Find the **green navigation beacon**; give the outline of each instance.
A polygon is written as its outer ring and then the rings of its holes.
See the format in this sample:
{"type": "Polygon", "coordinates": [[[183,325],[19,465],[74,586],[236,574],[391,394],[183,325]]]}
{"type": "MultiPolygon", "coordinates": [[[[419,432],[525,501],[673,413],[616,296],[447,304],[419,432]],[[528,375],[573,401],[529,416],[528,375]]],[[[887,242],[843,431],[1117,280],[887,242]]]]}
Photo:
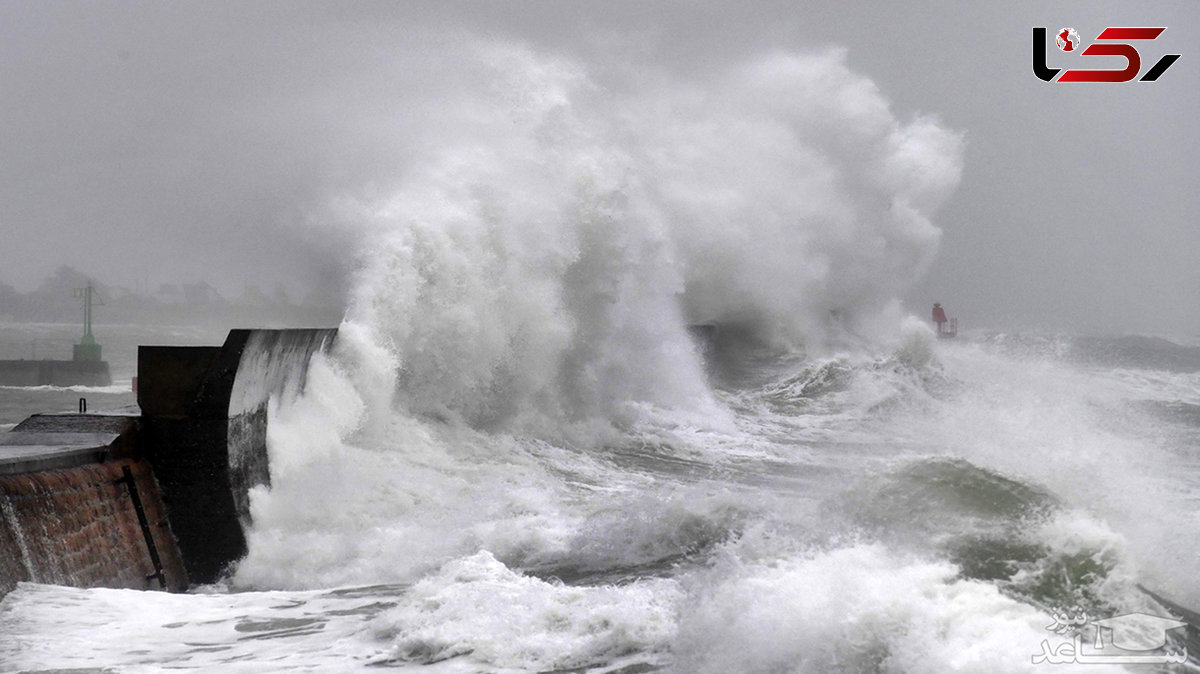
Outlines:
{"type": "Polygon", "coordinates": [[[96,302],[99,298],[89,281],[87,288],[79,288],[75,290],[75,296],[83,298],[84,318],[84,334],[79,344],[73,346],[73,361],[101,361],[101,345],[96,342],[92,330],[92,310],[94,303],[103,306],[103,300],[96,302]]]}

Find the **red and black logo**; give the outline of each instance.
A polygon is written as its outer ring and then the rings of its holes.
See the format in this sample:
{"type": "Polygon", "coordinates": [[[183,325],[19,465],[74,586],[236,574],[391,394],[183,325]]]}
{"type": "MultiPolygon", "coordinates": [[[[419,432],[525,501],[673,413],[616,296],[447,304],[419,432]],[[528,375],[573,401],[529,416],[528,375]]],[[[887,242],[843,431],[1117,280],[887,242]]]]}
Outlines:
{"type": "MultiPolygon", "coordinates": [[[[1126,68],[1119,70],[1097,69],[1068,69],[1055,79],[1061,69],[1047,67],[1047,30],[1043,27],[1033,27],[1033,71],[1037,77],[1047,82],[1103,82],[1116,83],[1133,81],[1141,71],[1141,57],[1137,49],[1124,41],[1148,41],[1156,39],[1165,31],[1166,27],[1108,27],[1101,32],[1094,43],[1088,46],[1080,52],[1082,56],[1120,56],[1126,60],[1126,68]]],[[[1078,33],[1072,28],[1063,28],[1055,36],[1056,47],[1063,52],[1079,52],[1080,41],[1078,33]]],[[[1154,82],[1179,58],[1180,54],[1168,54],[1161,57],[1138,81],[1154,82]]]]}

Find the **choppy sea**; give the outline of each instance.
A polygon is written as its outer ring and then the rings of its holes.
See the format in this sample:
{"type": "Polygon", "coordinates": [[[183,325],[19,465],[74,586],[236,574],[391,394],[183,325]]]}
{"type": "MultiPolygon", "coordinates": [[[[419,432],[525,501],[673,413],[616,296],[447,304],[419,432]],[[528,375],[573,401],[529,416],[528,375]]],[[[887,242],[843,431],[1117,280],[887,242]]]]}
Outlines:
{"type": "MultiPolygon", "coordinates": [[[[369,350],[344,347],[314,363],[304,395],[272,405],[269,439],[274,487],[254,493],[250,552],[223,583],[180,594],[22,584],[0,602],[0,671],[218,672],[419,670],[425,672],[935,672],[1145,671],[1119,661],[1035,665],[1044,640],[1056,651],[1071,638],[1051,629],[1065,615],[1098,619],[1135,613],[1168,614],[1142,587],[1184,606],[1200,606],[1200,344],[1154,337],[1091,338],[1024,334],[978,334],[941,342],[919,333],[888,353],[811,357],[720,335],[699,346],[715,405],[703,416],[664,409],[641,409],[630,422],[554,435],[412,409],[396,402],[380,413],[368,394],[369,350]]],[[[101,405],[128,405],[134,343],[219,343],[220,336],[182,329],[118,328],[107,330],[115,384],[102,390],[0,389],[5,424],[33,412],[72,407],[82,395],[101,405]]],[[[3,333],[10,344],[52,331],[50,326],[7,326],[3,333]]],[[[1186,647],[1181,628],[1156,655],[1186,647]]]]}

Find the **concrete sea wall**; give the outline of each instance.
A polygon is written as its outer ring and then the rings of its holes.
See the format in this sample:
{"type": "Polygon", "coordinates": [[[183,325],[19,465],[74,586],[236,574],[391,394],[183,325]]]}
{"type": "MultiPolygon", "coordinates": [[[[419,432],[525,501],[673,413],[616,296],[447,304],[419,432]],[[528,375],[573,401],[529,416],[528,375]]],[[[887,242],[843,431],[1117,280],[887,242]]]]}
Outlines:
{"type": "Polygon", "coordinates": [[[181,590],[195,584],[213,582],[247,551],[244,530],[249,524],[249,489],[271,481],[266,443],[267,403],[274,397],[294,395],[302,389],[312,354],[330,348],[337,330],[233,330],[221,347],[139,347],[139,415],[75,414],[34,415],[0,438],[0,597],[21,581],[104,587],[181,590]]]}
{"type": "Polygon", "coordinates": [[[301,388],[313,353],[329,348],[337,330],[233,330],[222,347],[139,347],[139,402],[142,412],[143,437],[192,583],[214,583],[230,564],[246,554],[244,528],[249,522],[249,488],[270,482],[266,442],[267,407],[270,397],[292,395],[301,388]]]}

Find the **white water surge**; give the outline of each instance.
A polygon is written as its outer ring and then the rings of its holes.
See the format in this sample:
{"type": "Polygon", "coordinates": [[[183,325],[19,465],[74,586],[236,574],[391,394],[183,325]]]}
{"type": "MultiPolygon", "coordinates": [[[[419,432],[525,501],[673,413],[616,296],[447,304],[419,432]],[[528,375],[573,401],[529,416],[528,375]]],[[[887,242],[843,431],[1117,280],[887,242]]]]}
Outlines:
{"type": "Polygon", "coordinates": [[[573,63],[497,45],[478,54],[490,87],[445,122],[456,133],[384,200],[354,206],[364,231],[364,261],[335,362],[313,374],[310,397],[273,424],[272,459],[277,488],[257,498],[252,549],[236,580],[257,587],[406,581],[414,569],[483,547],[511,559],[560,554],[596,502],[576,484],[602,483],[601,501],[636,485],[628,476],[597,475],[588,451],[650,435],[689,453],[743,441],[728,409],[713,397],[699,353],[686,329],[689,322],[708,321],[751,329],[763,339],[820,351],[832,345],[858,345],[900,330],[894,293],[916,277],[935,251],[938,235],[927,214],[958,180],[960,139],[924,118],[905,124],[895,118],[872,82],[846,69],[842,53],[771,55],[737,66],[707,86],[654,80],[628,93],[605,90],[573,63]],[[297,503],[327,493],[338,512],[297,503]]]}

